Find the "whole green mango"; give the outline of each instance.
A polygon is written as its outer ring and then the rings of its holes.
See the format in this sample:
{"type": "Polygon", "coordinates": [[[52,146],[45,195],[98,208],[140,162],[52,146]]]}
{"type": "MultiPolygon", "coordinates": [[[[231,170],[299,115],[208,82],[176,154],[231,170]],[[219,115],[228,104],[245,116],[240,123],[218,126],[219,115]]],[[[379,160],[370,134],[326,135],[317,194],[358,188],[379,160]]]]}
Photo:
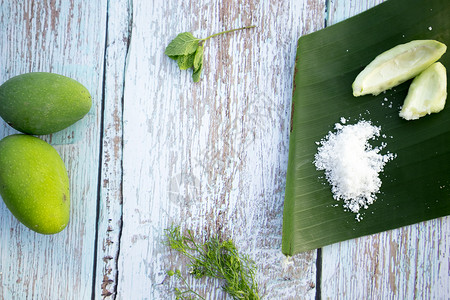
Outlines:
{"type": "Polygon", "coordinates": [[[68,77],[52,73],[40,72],[34,72],[16,76],[3,83],[0,87],[0,116],[11,126],[15,129],[24,133],[36,135],[50,134],[61,130],[73,124],[85,116],[89,111],[92,105],[92,100],[89,91],[80,83],[68,77]]]}
{"type": "Polygon", "coordinates": [[[20,134],[7,136],[0,141],[0,193],[6,205],[15,217],[27,227],[39,233],[46,234],[52,234],[62,231],[67,225],[69,221],[70,204],[69,183],[68,175],[63,161],[55,149],[46,142],[36,137],[20,134]]]}

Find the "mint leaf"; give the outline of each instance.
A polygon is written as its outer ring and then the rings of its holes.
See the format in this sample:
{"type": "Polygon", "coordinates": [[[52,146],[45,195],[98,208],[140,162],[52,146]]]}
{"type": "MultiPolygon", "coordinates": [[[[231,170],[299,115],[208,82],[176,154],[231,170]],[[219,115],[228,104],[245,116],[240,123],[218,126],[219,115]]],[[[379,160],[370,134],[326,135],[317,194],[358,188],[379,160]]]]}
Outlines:
{"type": "Polygon", "coordinates": [[[185,70],[190,68],[193,67],[194,61],[195,53],[192,53],[192,54],[180,56],[178,56],[177,61],[178,65],[181,70],[185,70]]]}
{"type": "Polygon", "coordinates": [[[201,74],[203,68],[203,64],[201,63],[198,67],[198,69],[194,70],[192,77],[194,82],[199,82],[201,74]]]}
{"type": "Polygon", "coordinates": [[[203,46],[199,46],[196,51],[194,59],[193,64],[194,71],[197,71],[203,63],[203,52],[204,48],[203,46]]]}
{"type": "Polygon", "coordinates": [[[194,53],[198,49],[200,39],[196,38],[189,32],[185,32],[177,35],[168,45],[165,50],[165,54],[172,58],[174,56],[181,56],[188,55],[194,53]]]}
{"type": "Polygon", "coordinates": [[[193,73],[192,77],[194,82],[198,82],[200,78],[203,67],[203,60],[204,48],[203,44],[209,39],[219,35],[236,31],[246,29],[254,28],[256,26],[248,26],[240,28],[229,30],[217,33],[201,39],[199,38],[195,38],[190,32],[186,32],[178,34],[168,45],[165,50],[165,54],[170,58],[176,60],[178,65],[181,70],[185,70],[193,67],[193,73]]]}

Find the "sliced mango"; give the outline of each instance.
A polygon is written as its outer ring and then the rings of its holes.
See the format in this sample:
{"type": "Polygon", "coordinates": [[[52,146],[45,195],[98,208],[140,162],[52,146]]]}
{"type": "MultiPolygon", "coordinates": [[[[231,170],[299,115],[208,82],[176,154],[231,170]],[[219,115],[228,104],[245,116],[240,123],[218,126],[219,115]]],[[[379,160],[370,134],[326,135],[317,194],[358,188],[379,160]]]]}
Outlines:
{"type": "Polygon", "coordinates": [[[377,95],[382,92],[390,89],[406,81],[415,77],[435,62],[445,53],[447,48],[445,44],[439,42],[434,40],[416,40],[396,46],[378,55],[356,78],[352,85],[354,97],[369,94],[377,95]]]}
{"type": "Polygon", "coordinates": [[[424,71],[413,80],[409,89],[402,108],[399,114],[401,117],[407,120],[415,120],[428,114],[440,112],[445,106],[447,95],[447,77],[446,68],[439,62],[433,64],[424,71]]]}

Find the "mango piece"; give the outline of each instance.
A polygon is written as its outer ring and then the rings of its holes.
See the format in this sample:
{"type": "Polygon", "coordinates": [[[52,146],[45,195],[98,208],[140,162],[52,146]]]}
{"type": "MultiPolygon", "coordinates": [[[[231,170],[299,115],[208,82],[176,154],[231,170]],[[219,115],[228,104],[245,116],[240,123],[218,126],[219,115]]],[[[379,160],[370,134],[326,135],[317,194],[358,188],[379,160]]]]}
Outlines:
{"type": "Polygon", "coordinates": [[[437,113],[444,109],[447,96],[447,76],[446,69],[439,61],[430,66],[413,80],[410,87],[399,115],[406,120],[414,120],[432,113],[437,113]]]}
{"type": "Polygon", "coordinates": [[[396,46],[378,55],[356,78],[352,85],[354,97],[369,94],[378,95],[379,93],[392,88],[416,76],[435,62],[445,53],[447,48],[445,44],[439,42],[434,40],[416,40],[396,46]]]}
{"type": "Polygon", "coordinates": [[[15,217],[26,226],[34,231],[44,234],[53,234],[62,231],[67,225],[69,221],[70,200],[68,175],[64,163],[55,149],[44,141],[36,137],[20,134],[7,136],[0,141],[0,193],[6,205],[15,217]]]}
{"type": "Polygon", "coordinates": [[[61,130],[73,124],[85,116],[89,111],[92,105],[91,97],[88,90],[80,83],[70,78],[58,74],[41,72],[29,73],[16,76],[8,80],[0,86],[0,116],[11,126],[15,129],[24,133],[36,135],[50,134],[61,130]]]}

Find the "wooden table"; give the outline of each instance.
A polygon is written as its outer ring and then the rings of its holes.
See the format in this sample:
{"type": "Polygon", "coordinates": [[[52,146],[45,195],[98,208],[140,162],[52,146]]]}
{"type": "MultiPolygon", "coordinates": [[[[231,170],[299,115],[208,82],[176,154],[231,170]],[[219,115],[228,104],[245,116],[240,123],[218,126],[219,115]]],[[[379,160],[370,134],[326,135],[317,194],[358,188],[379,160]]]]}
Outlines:
{"type": "MultiPolygon", "coordinates": [[[[61,155],[69,171],[72,207],[70,225],[62,232],[50,237],[29,231],[13,217],[4,204],[0,201],[0,299],[174,299],[173,289],[178,283],[166,276],[166,269],[183,266],[185,262],[163,245],[164,229],[174,223],[194,230],[200,237],[217,232],[233,239],[241,251],[251,256],[257,263],[260,295],[268,299],[450,299],[450,221],[448,217],[336,244],[285,259],[281,252],[281,232],[288,150],[293,71],[298,38],[347,18],[378,4],[382,0],[370,0],[206,1],[140,0],[91,1],[35,0],[14,1],[0,0],[0,83],[18,74],[34,71],[49,71],[72,77],[85,85],[93,96],[93,108],[83,120],[60,132],[42,137],[53,145],[61,155]],[[180,71],[175,62],[164,55],[165,46],[180,32],[189,31],[200,38],[224,30],[254,24],[256,28],[217,37],[208,41],[205,47],[204,75],[199,83],[192,83],[191,71],[180,71]]],[[[218,281],[191,281],[209,299],[225,299],[218,281]]],[[[0,125],[0,138],[16,132],[2,121],[0,125]]]]}

